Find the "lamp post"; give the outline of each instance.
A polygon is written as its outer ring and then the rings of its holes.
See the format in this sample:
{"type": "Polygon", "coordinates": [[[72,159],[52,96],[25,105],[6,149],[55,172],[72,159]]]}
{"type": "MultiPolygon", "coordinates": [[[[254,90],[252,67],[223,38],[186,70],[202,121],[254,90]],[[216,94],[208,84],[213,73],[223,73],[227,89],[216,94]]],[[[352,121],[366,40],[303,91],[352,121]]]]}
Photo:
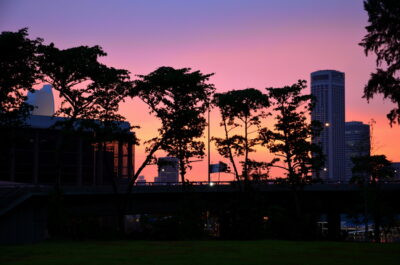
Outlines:
{"type": "Polygon", "coordinates": [[[208,183],[209,185],[211,181],[210,168],[210,105],[208,108],[208,135],[207,139],[208,147],[208,183]]]}

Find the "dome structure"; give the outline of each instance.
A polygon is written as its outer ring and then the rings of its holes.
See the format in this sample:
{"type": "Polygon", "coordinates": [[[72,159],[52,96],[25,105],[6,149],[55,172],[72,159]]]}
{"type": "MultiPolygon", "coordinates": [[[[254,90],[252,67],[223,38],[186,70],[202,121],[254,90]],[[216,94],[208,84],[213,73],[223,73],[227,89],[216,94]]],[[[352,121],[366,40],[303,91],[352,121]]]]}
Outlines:
{"type": "Polygon", "coordinates": [[[26,102],[31,105],[35,107],[33,111],[32,110],[32,115],[52,116],[53,115],[55,111],[54,104],[54,99],[51,85],[48,84],[43,86],[40,90],[35,91],[34,93],[30,92],[29,92],[27,96],[28,98],[26,102]]]}

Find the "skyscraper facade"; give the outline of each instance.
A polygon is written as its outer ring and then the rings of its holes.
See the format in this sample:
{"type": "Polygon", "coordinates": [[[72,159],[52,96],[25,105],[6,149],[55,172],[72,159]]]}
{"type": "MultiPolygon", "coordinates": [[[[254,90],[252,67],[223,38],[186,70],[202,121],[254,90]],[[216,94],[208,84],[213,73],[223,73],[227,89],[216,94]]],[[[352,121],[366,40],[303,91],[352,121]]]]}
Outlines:
{"type": "Polygon", "coordinates": [[[357,157],[370,155],[370,126],[361,122],[357,121],[345,122],[345,155],[346,159],[345,174],[345,180],[348,181],[352,178],[352,172],[353,164],[351,158],[353,157],[357,157]]]}
{"type": "Polygon", "coordinates": [[[345,123],[345,77],[344,73],[334,70],[322,70],[311,73],[311,94],[316,98],[316,104],[312,113],[312,120],[316,120],[322,123],[323,129],[320,136],[313,138],[313,142],[320,143],[322,147],[325,158],[325,166],[319,173],[319,177],[326,181],[341,181],[345,179],[345,139],[344,135],[345,123]]]}

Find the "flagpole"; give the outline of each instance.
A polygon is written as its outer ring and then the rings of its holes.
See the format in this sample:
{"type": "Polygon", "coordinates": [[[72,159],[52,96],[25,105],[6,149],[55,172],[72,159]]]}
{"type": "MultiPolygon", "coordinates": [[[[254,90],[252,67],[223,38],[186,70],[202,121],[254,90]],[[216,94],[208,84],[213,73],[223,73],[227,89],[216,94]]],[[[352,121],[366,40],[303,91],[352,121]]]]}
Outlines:
{"type": "Polygon", "coordinates": [[[207,142],[208,140],[208,184],[212,183],[211,182],[210,173],[210,107],[209,105],[208,112],[208,137],[207,142]]]}

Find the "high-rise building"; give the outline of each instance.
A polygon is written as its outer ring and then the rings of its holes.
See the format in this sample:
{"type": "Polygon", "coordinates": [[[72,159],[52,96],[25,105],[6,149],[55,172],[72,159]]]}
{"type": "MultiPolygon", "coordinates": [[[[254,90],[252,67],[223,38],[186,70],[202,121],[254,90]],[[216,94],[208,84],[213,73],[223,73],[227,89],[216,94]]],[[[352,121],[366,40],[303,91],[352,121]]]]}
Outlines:
{"type": "Polygon", "coordinates": [[[324,167],[319,173],[319,177],[326,181],[340,181],[345,179],[345,140],[344,136],[345,118],[345,75],[341,72],[333,70],[322,70],[311,73],[311,94],[316,98],[316,104],[312,112],[312,120],[316,120],[321,122],[323,126],[320,136],[314,138],[313,142],[321,144],[326,161],[324,167]]]}
{"type": "Polygon", "coordinates": [[[177,158],[173,157],[162,157],[157,160],[158,169],[158,175],[159,176],[155,177],[154,182],[169,183],[175,183],[179,182],[179,161],[177,158]]]}
{"type": "Polygon", "coordinates": [[[353,157],[357,157],[370,155],[370,126],[361,122],[357,121],[345,122],[345,155],[346,159],[345,176],[346,181],[350,180],[352,176],[352,172],[353,164],[351,158],[353,157]]]}

